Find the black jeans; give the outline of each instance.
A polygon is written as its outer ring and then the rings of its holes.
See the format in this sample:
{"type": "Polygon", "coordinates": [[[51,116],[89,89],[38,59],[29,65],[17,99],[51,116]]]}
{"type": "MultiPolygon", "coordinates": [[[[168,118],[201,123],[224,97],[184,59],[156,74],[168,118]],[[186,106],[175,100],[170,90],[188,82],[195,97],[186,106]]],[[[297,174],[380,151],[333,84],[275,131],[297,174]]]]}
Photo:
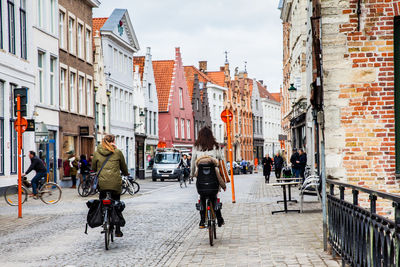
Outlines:
{"type": "Polygon", "coordinates": [[[269,170],[265,171],[265,182],[268,183],[269,183],[270,175],[271,170],[270,172],[270,170],[268,171],[269,170]]]}
{"type": "Polygon", "coordinates": [[[280,168],[275,168],[275,173],[277,179],[278,177],[278,180],[281,176],[282,169],[280,168]]]}
{"type": "MultiPolygon", "coordinates": [[[[200,195],[200,203],[202,207],[201,211],[200,212],[201,222],[205,222],[206,203],[207,196],[212,202],[212,204],[214,208],[214,210],[217,204],[217,195],[200,195]]],[[[221,210],[219,209],[220,210],[216,210],[216,214],[217,220],[221,220],[222,218],[221,210]]]]}
{"type": "Polygon", "coordinates": [[[72,182],[72,186],[76,186],[77,178],[76,180],[76,175],[71,175],[72,182]]]}

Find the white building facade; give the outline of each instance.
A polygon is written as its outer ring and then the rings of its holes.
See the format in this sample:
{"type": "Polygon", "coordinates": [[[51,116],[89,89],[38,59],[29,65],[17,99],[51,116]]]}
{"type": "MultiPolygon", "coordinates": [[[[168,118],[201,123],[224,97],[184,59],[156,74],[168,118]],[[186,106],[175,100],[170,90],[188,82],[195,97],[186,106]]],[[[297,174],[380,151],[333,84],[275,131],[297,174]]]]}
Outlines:
{"type": "Polygon", "coordinates": [[[142,86],[144,95],[145,115],[146,113],[145,121],[146,136],[145,143],[145,167],[147,171],[151,173],[151,170],[149,170],[149,163],[151,158],[153,158],[159,141],[158,128],[158,98],[156,86],[153,69],[151,50],[150,47],[147,47],[146,52],[144,59],[142,86]]]}
{"type": "Polygon", "coordinates": [[[263,123],[264,127],[263,131],[264,145],[264,155],[269,153],[270,157],[280,151],[279,135],[281,134],[281,121],[280,104],[281,103],[277,102],[270,94],[265,97],[261,98],[262,105],[263,109],[263,123]]]}
{"type": "MultiPolygon", "coordinates": [[[[17,136],[13,124],[14,119],[13,100],[13,88],[24,87],[28,88],[28,95],[27,118],[32,120],[34,109],[35,81],[36,69],[33,63],[38,54],[34,52],[32,41],[32,27],[34,23],[33,19],[35,10],[33,1],[19,0],[12,1],[0,1],[0,188],[16,183],[17,165],[17,136]]],[[[23,136],[23,142],[24,154],[26,155],[29,150],[34,150],[34,136],[32,132],[25,132],[23,136]]],[[[29,157],[25,156],[23,162],[23,170],[27,169],[30,163],[29,157]]]]}
{"type": "Polygon", "coordinates": [[[34,115],[35,122],[45,124],[49,132],[49,145],[37,143],[34,149],[40,158],[46,161],[49,167],[50,176],[57,177],[57,164],[59,149],[59,92],[58,88],[59,82],[59,47],[58,0],[53,0],[47,1],[33,0],[34,10],[33,14],[32,49],[32,63],[36,71],[36,80],[34,97],[31,99],[35,102],[34,115]]]}
{"type": "Polygon", "coordinates": [[[257,158],[260,163],[264,155],[264,138],[263,131],[264,133],[263,126],[263,105],[261,95],[266,93],[266,89],[260,81],[253,79],[253,87],[251,99],[252,103],[253,121],[253,135],[254,159],[257,158]]]}
{"type": "Polygon", "coordinates": [[[105,71],[110,75],[106,75],[106,87],[111,92],[110,103],[110,133],[116,135],[116,143],[118,147],[123,153],[129,169],[132,170],[135,168],[135,150],[134,105],[133,56],[139,49],[139,45],[128,13],[126,9],[115,9],[100,30],[101,37],[104,56],[104,63],[105,71]]]}
{"type": "Polygon", "coordinates": [[[213,134],[216,139],[217,143],[224,144],[224,124],[220,116],[224,108],[224,101],[223,99],[224,93],[228,89],[220,86],[210,82],[207,82],[207,92],[209,104],[211,121],[212,128],[213,134]]]}

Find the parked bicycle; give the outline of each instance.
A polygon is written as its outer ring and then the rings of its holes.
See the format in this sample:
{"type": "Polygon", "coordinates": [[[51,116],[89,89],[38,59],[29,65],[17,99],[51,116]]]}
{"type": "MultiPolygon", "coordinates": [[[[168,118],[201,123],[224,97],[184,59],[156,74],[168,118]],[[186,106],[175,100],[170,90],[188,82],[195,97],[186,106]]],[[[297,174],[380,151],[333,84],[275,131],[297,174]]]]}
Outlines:
{"type": "Polygon", "coordinates": [[[86,197],[90,195],[94,195],[94,194],[98,193],[97,184],[98,181],[97,180],[96,173],[91,173],[85,177],[87,178],[79,184],[78,189],[78,194],[83,197],[86,197]]]}
{"type": "Polygon", "coordinates": [[[127,192],[131,195],[133,195],[139,192],[140,188],[140,186],[135,180],[137,179],[131,176],[122,176],[122,188],[121,195],[125,194],[127,192]]]}
{"type": "MultiPolygon", "coordinates": [[[[205,218],[206,226],[209,232],[209,240],[210,246],[214,246],[214,239],[217,239],[216,228],[217,223],[216,222],[216,211],[222,208],[222,203],[220,203],[220,199],[218,198],[217,197],[217,202],[215,207],[211,200],[207,197],[206,200],[206,207],[205,218]]],[[[201,210],[203,208],[200,203],[200,199],[199,201],[196,205],[197,210],[201,210]]]]}
{"type": "MultiPolygon", "coordinates": [[[[55,183],[49,181],[49,175],[47,175],[47,179],[43,177],[43,178],[39,180],[38,185],[38,196],[44,203],[49,204],[55,204],[61,199],[62,191],[59,185],[55,183]]],[[[18,205],[18,184],[12,185],[7,188],[4,194],[5,200],[9,205],[14,206],[18,205]]],[[[26,202],[28,198],[28,194],[32,194],[32,192],[29,188],[32,186],[27,182],[25,176],[24,179],[22,186],[22,190],[21,199],[22,204],[26,202]]]]}

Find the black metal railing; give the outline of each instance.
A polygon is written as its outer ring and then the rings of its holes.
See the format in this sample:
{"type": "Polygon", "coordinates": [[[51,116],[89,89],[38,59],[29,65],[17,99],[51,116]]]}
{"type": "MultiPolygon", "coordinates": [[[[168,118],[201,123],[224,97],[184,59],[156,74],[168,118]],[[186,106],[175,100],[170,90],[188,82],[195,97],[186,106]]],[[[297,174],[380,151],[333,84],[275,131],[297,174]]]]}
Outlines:
{"type": "Polygon", "coordinates": [[[328,205],[328,240],[332,247],[333,254],[339,254],[342,259],[342,265],[348,264],[351,266],[396,267],[400,267],[400,196],[331,180],[326,180],[330,190],[327,197],[328,205]],[[394,210],[394,221],[377,214],[376,209],[377,198],[385,199],[392,202],[394,210]],[[360,207],[358,202],[359,198],[359,193],[365,193],[369,195],[370,209],[360,207]],[[345,201],[345,189],[352,189],[352,201],[345,201]],[[339,189],[339,196],[334,196],[336,185],[339,189]]]}

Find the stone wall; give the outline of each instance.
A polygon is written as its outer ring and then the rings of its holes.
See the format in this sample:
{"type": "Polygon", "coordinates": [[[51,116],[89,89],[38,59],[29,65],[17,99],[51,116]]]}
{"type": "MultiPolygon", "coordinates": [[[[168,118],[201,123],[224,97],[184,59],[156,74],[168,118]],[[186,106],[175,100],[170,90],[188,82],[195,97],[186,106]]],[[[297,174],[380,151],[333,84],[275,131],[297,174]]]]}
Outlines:
{"type": "Polygon", "coordinates": [[[395,179],[395,170],[394,103],[394,72],[393,49],[393,23],[394,15],[398,13],[397,5],[399,1],[375,0],[367,0],[361,1],[361,16],[357,16],[357,0],[342,1],[338,0],[324,0],[322,4],[322,39],[324,87],[325,125],[327,175],[352,183],[377,189],[394,192],[399,192],[395,179]]]}

